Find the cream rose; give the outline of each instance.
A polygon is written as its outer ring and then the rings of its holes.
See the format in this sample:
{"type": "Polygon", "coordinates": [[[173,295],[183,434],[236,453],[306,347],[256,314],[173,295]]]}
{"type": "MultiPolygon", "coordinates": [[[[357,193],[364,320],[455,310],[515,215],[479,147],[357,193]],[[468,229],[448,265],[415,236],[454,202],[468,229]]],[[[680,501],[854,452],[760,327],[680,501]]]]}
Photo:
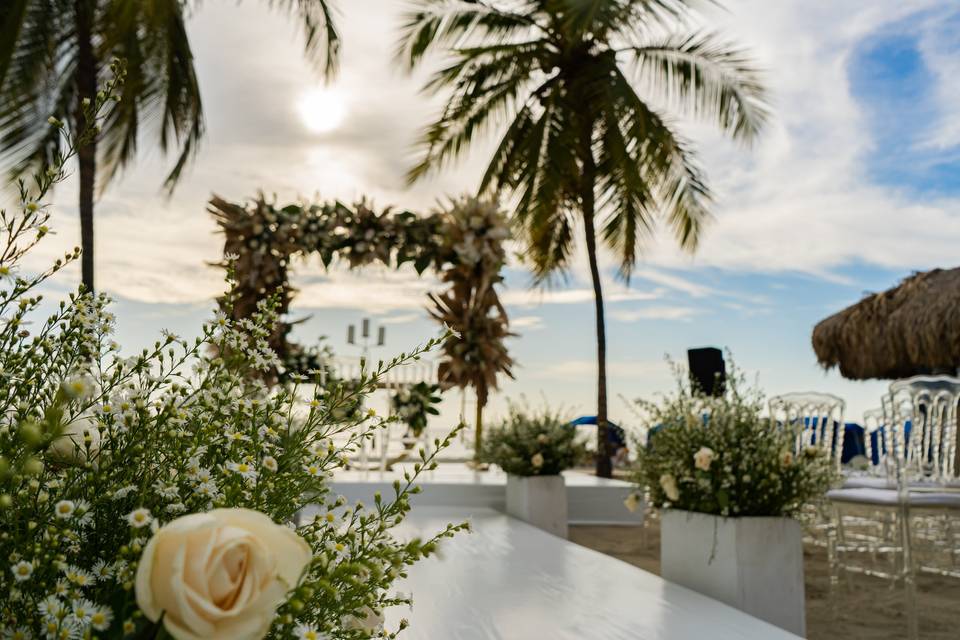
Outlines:
{"type": "Polygon", "coordinates": [[[135,586],[137,603],[148,620],[157,621],[162,615],[165,628],[176,640],[225,639],[236,640],[259,639],[266,635],[274,618],[277,607],[284,602],[287,592],[296,585],[311,559],[311,550],[305,541],[289,528],[278,525],[262,513],[245,509],[218,509],[205,513],[188,515],[174,520],[157,531],[146,545],[137,570],[135,586]]]}
{"type": "Polygon", "coordinates": [[[660,484],[666,496],[671,502],[675,502],[679,499],[680,495],[679,489],[675,477],[669,474],[665,474],[660,477],[660,484]]]}
{"type": "Polygon", "coordinates": [[[694,455],[695,468],[704,471],[709,471],[713,460],[715,456],[715,452],[711,449],[707,447],[701,447],[694,455]]]}
{"type": "Polygon", "coordinates": [[[47,455],[58,461],[73,463],[83,463],[87,461],[88,455],[94,455],[99,451],[101,443],[101,435],[94,421],[88,418],[78,418],[65,426],[62,434],[53,441],[47,450],[47,455]]]}

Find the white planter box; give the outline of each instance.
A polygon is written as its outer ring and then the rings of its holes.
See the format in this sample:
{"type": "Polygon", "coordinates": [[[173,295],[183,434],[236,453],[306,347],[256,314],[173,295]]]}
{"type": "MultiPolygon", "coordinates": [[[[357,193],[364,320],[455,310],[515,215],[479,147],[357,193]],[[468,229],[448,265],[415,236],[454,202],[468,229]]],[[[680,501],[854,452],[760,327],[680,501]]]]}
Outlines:
{"type": "Polygon", "coordinates": [[[521,477],[508,474],[506,490],[506,510],[508,515],[524,521],[559,537],[566,538],[568,533],[567,497],[563,475],[521,477]]]}
{"type": "Polygon", "coordinates": [[[664,510],[662,518],[661,543],[661,570],[663,578],[718,600],[805,638],[805,603],[801,524],[793,519],[766,517],[729,518],[675,510],[664,510]]]}

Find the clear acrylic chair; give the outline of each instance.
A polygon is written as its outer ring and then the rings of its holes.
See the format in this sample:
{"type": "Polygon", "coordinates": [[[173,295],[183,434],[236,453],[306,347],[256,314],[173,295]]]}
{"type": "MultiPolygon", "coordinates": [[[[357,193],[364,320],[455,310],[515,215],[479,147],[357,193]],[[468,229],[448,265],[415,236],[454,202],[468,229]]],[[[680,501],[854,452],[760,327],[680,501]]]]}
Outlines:
{"type": "Polygon", "coordinates": [[[834,461],[836,469],[840,469],[843,446],[845,401],[836,395],[816,392],[785,393],[769,399],[769,411],[772,424],[775,428],[793,428],[796,434],[796,454],[800,454],[803,448],[810,445],[820,447],[830,460],[834,461]]]}
{"type": "Polygon", "coordinates": [[[956,467],[957,406],[960,399],[960,379],[944,376],[919,376],[892,383],[883,399],[883,425],[889,463],[893,462],[894,482],[881,487],[847,487],[827,493],[832,505],[836,534],[836,550],[831,556],[831,584],[837,582],[837,572],[855,572],[892,579],[892,584],[902,581],[905,591],[909,638],[917,638],[919,633],[916,605],[916,572],[927,571],[959,577],[955,520],[960,511],[960,492],[956,486],[956,467]],[[861,526],[873,519],[873,528],[861,526]]]}
{"type": "MultiPolygon", "coordinates": [[[[800,456],[806,446],[815,446],[820,448],[825,456],[835,464],[836,470],[840,468],[843,444],[845,401],[841,398],[830,393],[810,392],[794,392],[771,397],[768,405],[772,429],[792,429],[795,434],[795,455],[800,456]]],[[[826,549],[830,557],[833,552],[833,521],[828,503],[825,499],[804,506],[801,516],[804,532],[804,543],[826,549]]]]}

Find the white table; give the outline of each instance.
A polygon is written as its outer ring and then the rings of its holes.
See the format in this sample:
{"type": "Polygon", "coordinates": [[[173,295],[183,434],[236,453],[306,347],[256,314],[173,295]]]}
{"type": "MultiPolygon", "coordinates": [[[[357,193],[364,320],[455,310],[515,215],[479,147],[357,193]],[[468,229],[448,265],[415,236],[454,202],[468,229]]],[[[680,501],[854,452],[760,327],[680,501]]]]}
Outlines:
{"type": "Polygon", "coordinates": [[[401,617],[410,619],[411,627],[402,635],[410,640],[796,640],[793,635],[732,608],[615,559],[548,534],[489,508],[464,509],[416,506],[397,534],[403,538],[431,535],[449,523],[470,519],[475,531],[444,542],[439,555],[413,566],[407,579],[397,584],[399,592],[413,593],[414,609],[394,608],[386,612],[389,628],[395,629],[401,617]]]}

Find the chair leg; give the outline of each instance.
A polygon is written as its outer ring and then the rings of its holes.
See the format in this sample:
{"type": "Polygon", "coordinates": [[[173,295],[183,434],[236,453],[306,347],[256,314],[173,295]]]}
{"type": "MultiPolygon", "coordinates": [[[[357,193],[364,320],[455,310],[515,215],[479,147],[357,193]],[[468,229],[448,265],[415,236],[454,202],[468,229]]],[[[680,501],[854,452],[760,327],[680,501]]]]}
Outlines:
{"type": "Polygon", "coordinates": [[[839,574],[841,570],[838,552],[838,540],[842,545],[843,539],[842,516],[840,509],[835,505],[831,508],[834,525],[827,530],[827,554],[829,573],[829,580],[828,595],[830,602],[830,611],[832,618],[836,620],[839,615],[838,601],[839,597],[839,574]]]}
{"type": "Polygon", "coordinates": [[[907,640],[919,640],[919,618],[917,608],[916,579],[912,549],[909,504],[903,499],[900,510],[900,528],[902,568],[904,579],[906,606],[907,630],[907,640]]]}

